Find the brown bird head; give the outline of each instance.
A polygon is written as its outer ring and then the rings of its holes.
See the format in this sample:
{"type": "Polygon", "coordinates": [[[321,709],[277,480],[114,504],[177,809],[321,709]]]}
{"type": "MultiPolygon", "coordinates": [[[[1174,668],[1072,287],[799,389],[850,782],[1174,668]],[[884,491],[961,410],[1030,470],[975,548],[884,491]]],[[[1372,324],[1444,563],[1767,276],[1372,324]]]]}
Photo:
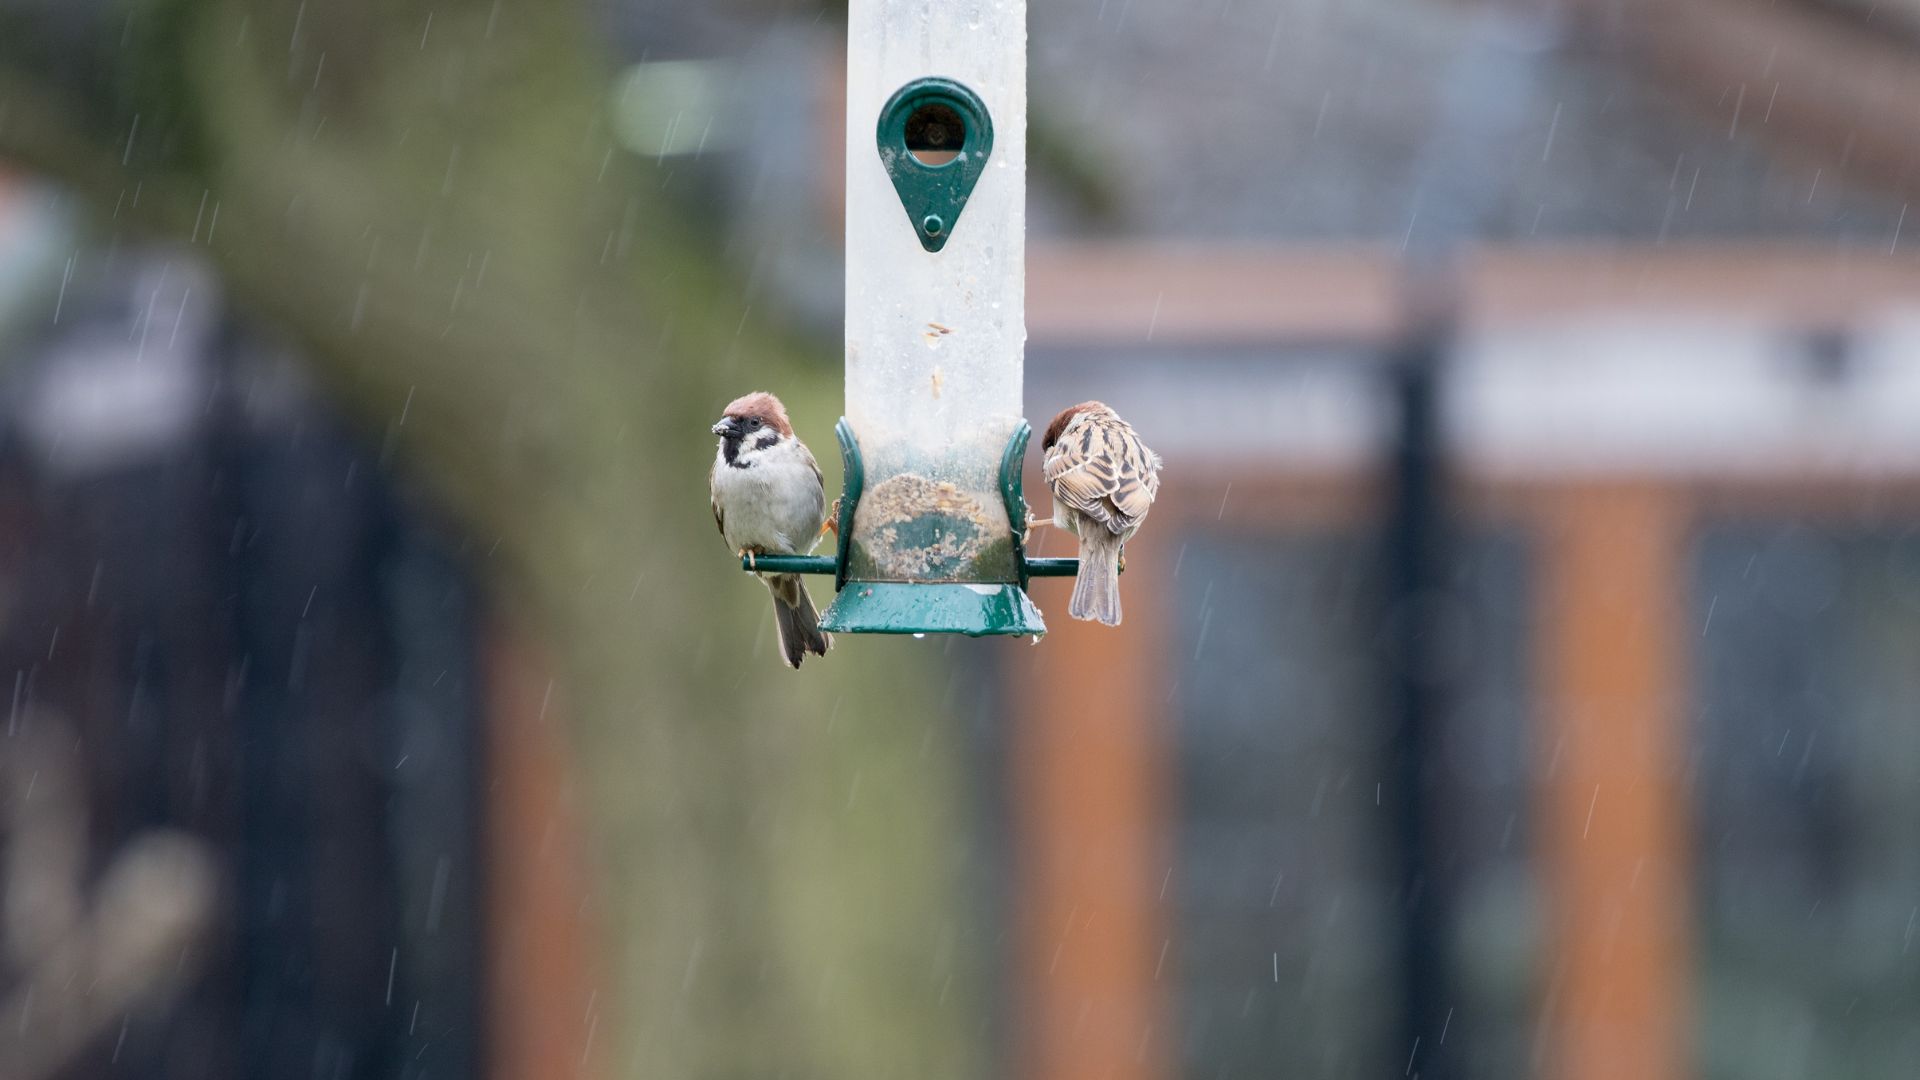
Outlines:
{"type": "Polygon", "coordinates": [[[720,421],[713,425],[711,431],[725,439],[738,440],[760,430],[771,430],[783,437],[791,437],[793,433],[785,408],[778,398],[768,392],[755,392],[736,399],[727,406],[720,421]]]}
{"type": "Polygon", "coordinates": [[[1097,401],[1088,401],[1064,409],[1053,418],[1045,431],[1041,448],[1043,452],[1051,448],[1059,439],[1073,419],[1082,412],[1112,412],[1104,403],[1097,401]]]}

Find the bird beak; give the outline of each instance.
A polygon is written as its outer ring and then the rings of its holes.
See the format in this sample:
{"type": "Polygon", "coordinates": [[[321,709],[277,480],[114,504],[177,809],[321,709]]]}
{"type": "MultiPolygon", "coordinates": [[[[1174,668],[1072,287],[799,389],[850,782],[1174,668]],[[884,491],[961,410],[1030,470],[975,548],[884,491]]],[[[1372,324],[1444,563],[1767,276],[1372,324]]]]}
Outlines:
{"type": "Polygon", "coordinates": [[[720,421],[714,424],[711,429],[712,433],[725,438],[738,437],[740,433],[738,421],[732,417],[723,417],[720,421]]]}

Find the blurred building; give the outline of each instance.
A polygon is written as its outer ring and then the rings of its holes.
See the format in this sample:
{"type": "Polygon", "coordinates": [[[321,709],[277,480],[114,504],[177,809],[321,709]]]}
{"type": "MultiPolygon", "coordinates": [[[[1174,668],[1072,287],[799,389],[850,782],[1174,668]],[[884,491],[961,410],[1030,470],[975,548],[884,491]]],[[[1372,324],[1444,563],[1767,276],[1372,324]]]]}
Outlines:
{"type": "Polygon", "coordinates": [[[1562,8],[1560,20],[1486,20],[1484,8],[1412,4],[1225,6],[1206,15],[1137,6],[1036,36],[1036,71],[1104,58],[1092,78],[1055,78],[1089,132],[1112,139],[1136,215],[1114,240],[1075,230],[1031,257],[1029,414],[1097,395],[1131,417],[1169,461],[1159,515],[1129,558],[1129,624],[1116,636],[1058,624],[1041,654],[1014,660],[1009,739],[1021,873],[1009,980],[1026,995],[1011,1051],[1029,1076],[1907,1076],[1919,1063],[1920,973],[1909,950],[1920,877],[1903,840],[1920,765],[1909,736],[1868,718],[1906,699],[1913,485],[1920,428],[1920,262],[1901,237],[1920,131],[1869,106],[1920,87],[1912,44],[1809,7],[1696,3],[1562,8]],[[1075,704],[1100,686],[1097,714],[1075,704]]]}

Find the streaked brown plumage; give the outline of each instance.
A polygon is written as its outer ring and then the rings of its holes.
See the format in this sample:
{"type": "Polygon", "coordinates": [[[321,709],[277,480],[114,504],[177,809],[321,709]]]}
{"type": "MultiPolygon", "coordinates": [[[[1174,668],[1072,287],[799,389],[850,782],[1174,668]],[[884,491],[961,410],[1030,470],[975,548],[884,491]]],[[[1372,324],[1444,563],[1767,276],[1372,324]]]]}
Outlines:
{"type": "Polygon", "coordinates": [[[1068,609],[1072,618],[1119,625],[1122,615],[1117,581],[1124,543],[1133,536],[1148,513],[1158,491],[1161,460],[1111,408],[1096,400],[1069,407],[1054,417],[1042,439],[1043,474],[1055,500],[1054,524],[1072,531],[1080,539],[1080,570],[1068,609]]]}

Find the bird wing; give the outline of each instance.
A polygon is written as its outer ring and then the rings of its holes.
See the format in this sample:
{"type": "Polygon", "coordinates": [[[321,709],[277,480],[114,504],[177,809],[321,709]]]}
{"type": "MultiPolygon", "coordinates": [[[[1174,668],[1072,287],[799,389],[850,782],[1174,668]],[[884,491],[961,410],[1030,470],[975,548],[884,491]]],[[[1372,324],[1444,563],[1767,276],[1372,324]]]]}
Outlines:
{"type": "Polygon", "coordinates": [[[824,480],[823,475],[814,457],[807,446],[803,443],[798,443],[798,449],[803,459],[813,474],[817,485],[820,487],[824,506],[824,480]]]}
{"type": "Polygon", "coordinates": [[[1121,450],[1115,485],[1110,497],[1118,516],[1125,518],[1129,525],[1136,524],[1145,517],[1157,495],[1159,484],[1159,459],[1140,440],[1130,427],[1124,425],[1120,440],[1121,450]]]}
{"type": "Polygon", "coordinates": [[[823,476],[816,460],[804,443],[799,443],[800,454],[812,473],[816,482],[816,513],[821,522],[814,526],[813,533],[818,534],[823,526],[828,512],[823,476]]]}
{"type": "Polygon", "coordinates": [[[1091,417],[1069,429],[1047,452],[1044,462],[1044,476],[1056,499],[1098,522],[1117,535],[1135,527],[1147,513],[1158,490],[1157,459],[1122,420],[1091,417]]]}

